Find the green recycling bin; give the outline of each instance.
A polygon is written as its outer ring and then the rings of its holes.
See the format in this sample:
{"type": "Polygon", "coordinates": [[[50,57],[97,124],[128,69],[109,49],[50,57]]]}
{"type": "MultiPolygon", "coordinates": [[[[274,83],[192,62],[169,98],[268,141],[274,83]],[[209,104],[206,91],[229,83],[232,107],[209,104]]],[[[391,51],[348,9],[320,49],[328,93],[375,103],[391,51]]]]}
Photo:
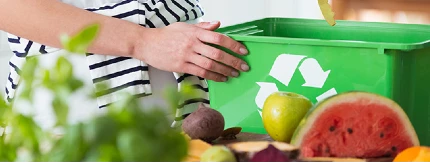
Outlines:
{"type": "Polygon", "coordinates": [[[430,145],[430,25],[421,25],[386,23],[338,21],[335,27],[330,26],[323,20],[284,18],[265,18],[221,28],[216,31],[227,35],[238,41],[242,42],[249,50],[249,55],[245,56],[234,55],[243,59],[249,63],[251,70],[241,74],[239,78],[230,78],[228,82],[221,83],[209,81],[210,99],[210,106],[225,115],[226,127],[241,126],[245,132],[266,133],[262,122],[261,111],[265,98],[274,91],[287,91],[299,93],[309,98],[314,104],[327,97],[339,93],[355,90],[377,93],[392,99],[398,103],[406,112],[415,128],[422,145],[430,145]]]}

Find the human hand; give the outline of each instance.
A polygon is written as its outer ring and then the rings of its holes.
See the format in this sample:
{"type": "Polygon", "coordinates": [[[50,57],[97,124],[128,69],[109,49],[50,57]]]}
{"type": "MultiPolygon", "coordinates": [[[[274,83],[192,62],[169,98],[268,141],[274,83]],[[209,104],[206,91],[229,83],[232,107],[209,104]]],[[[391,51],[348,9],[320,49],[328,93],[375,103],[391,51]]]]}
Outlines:
{"type": "Polygon", "coordinates": [[[245,55],[248,53],[247,49],[240,43],[222,34],[217,33],[213,31],[220,26],[220,22],[214,22],[210,23],[206,22],[200,23],[195,25],[178,22],[162,28],[145,29],[141,38],[135,45],[133,56],[156,68],[167,71],[174,72],[186,73],[198,76],[207,79],[220,82],[226,81],[228,77],[237,77],[240,71],[248,71],[249,67],[244,61],[221,50],[206,44],[207,43],[218,45],[228,49],[238,54],[245,55]]]}

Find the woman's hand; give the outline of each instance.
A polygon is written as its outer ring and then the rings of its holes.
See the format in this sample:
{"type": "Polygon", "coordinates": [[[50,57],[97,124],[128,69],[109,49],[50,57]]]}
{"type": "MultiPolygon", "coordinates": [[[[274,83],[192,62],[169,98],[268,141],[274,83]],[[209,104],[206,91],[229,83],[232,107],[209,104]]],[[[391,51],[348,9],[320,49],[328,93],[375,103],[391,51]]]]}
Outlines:
{"type": "Polygon", "coordinates": [[[238,54],[245,55],[248,53],[247,49],[240,43],[224,35],[212,31],[220,26],[219,22],[206,23],[202,23],[195,25],[189,24],[181,23],[174,23],[164,28],[146,29],[142,34],[142,39],[137,41],[134,47],[133,57],[141,60],[152,66],[162,70],[173,72],[187,73],[211,80],[218,81],[226,81],[228,77],[237,77],[240,71],[248,71],[249,67],[244,61],[221,50],[204,43],[208,43],[218,45],[231,50],[238,54]]]}
{"type": "Polygon", "coordinates": [[[213,24],[207,23],[202,23],[195,25],[183,23],[174,23],[169,26],[162,28],[143,28],[139,25],[131,22],[102,15],[83,10],[56,0],[33,1],[19,0],[0,0],[0,29],[22,37],[51,47],[62,48],[59,36],[64,33],[68,34],[72,34],[89,24],[94,23],[99,23],[101,27],[99,35],[89,48],[89,52],[97,54],[105,54],[132,57],[142,60],[155,67],[165,71],[188,73],[208,79],[216,81],[224,81],[229,77],[235,77],[239,75],[239,71],[247,71],[249,68],[244,61],[204,43],[215,44],[233,51],[239,54],[248,54],[244,46],[228,37],[212,31],[220,26],[219,21],[213,24]]]}

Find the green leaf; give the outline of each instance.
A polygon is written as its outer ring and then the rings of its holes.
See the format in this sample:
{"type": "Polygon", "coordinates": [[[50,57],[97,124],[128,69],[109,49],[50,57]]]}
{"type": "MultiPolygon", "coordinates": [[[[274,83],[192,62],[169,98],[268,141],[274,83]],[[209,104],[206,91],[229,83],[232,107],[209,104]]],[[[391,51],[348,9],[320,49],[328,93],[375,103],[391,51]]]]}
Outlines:
{"type": "Polygon", "coordinates": [[[195,87],[192,85],[188,83],[184,83],[182,86],[181,95],[183,95],[185,97],[197,97],[197,95],[198,97],[197,92],[195,92],[195,87]]]}
{"type": "Polygon", "coordinates": [[[170,123],[165,116],[165,113],[160,109],[153,109],[145,111],[141,115],[137,115],[135,120],[137,121],[136,124],[137,129],[140,130],[141,135],[147,138],[149,143],[153,144],[152,146],[150,145],[144,147],[144,149],[150,150],[155,155],[161,155],[155,159],[150,161],[171,161],[175,162],[177,161],[181,161],[183,157],[187,155],[187,144],[185,139],[183,135],[178,131],[170,127],[170,123]]]}
{"type": "Polygon", "coordinates": [[[121,131],[118,136],[117,145],[119,151],[124,161],[129,162],[142,162],[140,161],[146,162],[150,161],[155,160],[158,155],[154,155],[154,153],[149,149],[156,149],[156,145],[154,148],[154,143],[150,141],[152,139],[146,139],[146,137],[140,135],[139,131],[138,131],[134,129],[126,129],[128,130],[121,131]]]}
{"type": "Polygon", "coordinates": [[[54,98],[52,102],[52,106],[54,110],[57,120],[56,126],[65,126],[67,123],[68,114],[69,110],[69,107],[67,103],[67,100],[62,97],[60,93],[59,95],[54,96],[54,98]]]}
{"type": "Polygon", "coordinates": [[[81,161],[85,158],[84,157],[88,151],[88,147],[86,143],[84,142],[83,133],[83,125],[84,124],[80,123],[79,124],[71,125],[67,127],[66,128],[66,132],[64,135],[58,142],[54,147],[49,154],[48,159],[48,161],[59,162],[76,162],[81,161]]]}
{"type": "Polygon", "coordinates": [[[42,84],[46,87],[50,89],[53,89],[51,88],[54,84],[52,82],[51,78],[51,74],[49,70],[47,69],[45,69],[41,72],[43,73],[43,77],[42,84]]]}
{"type": "Polygon", "coordinates": [[[84,161],[91,162],[121,162],[122,160],[122,159],[118,150],[115,144],[109,143],[110,144],[105,144],[98,146],[96,146],[89,151],[84,160],[84,161]]]}
{"type": "Polygon", "coordinates": [[[71,92],[74,92],[83,87],[84,85],[83,81],[75,78],[71,78],[70,80],[69,78],[68,85],[70,88],[71,92]]]}
{"type": "Polygon", "coordinates": [[[20,74],[22,78],[23,79],[30,82],[34,79],[35,73],[35,71],[39,64],[38,58],[26,58],[26,61],[23,66],[20,74]]]}
{"type": "Polygon", "coordinates": [[[118,127],[117,124],[114,119],[111,118],[107,116],[102,116],[100,117],[96,117],[98,118],[92,120],[87,124],[86,125],[84,129],[84,138],[86,143],[94,145],[98,145],[104,143],[115,143],[115,137],[118,131],[118,127]]]}
{"type": "Polygon", "coordinates": [[[59,57],[58,59],[55,67],[54,74],[56,77],[55,81],[58,83],[63,84],[67,83],[71,78],[73,75],[73,66],[70,61],[69,61],[63,56],[59,57]]]}
{"type": "Polygon", "coordinates": [[[40,156],[41,154],[39,146],[39,141],[41,141],[43,137],[43,133],[40,127],[36,124],[32,118],[32,117],[19,114],[10,117],[14,118],[11,121],[10,125],[12,128],[12,132],[8,136],[8,140],[4,141],[9,145],[14,148],[14,149],[10,151],[13,151],[15,152],[22,149],[24,149],[30,152],[29,158],[33,160],[40,156]]]}
{"type": "Polygon", "coordinates": [[[17,155],[16,154],[16,148],[11,146],[10,144],[6,143],[5,139],[4,138],[4,133],[2,138],[0,138],[0,161],[3,162],[10,162],[15,160],[17,155]]]}
{"type": "Polygon", "coordinates": [[[61,39],[65,50],[69,51],[73,53],[84,54],[86,53],[88,48],[93,41],[96,37],[98,33],[99,29],[99,25],[97,24],[92,24],[88,26],[87,26],[81,31],[79,33],[72,37],[70,37],[63,35],[61,39]]]}
{"type": "Polygon", "coordinates": [[[0,127],[4,128],[5,126],[6,128],[6,124],[9,117],[8,116],[11,112],[11,107],[6,102],[3,98],[5,98],[1,95],[0,94],[1,99],[0,97],[0,127]]]}
{"type": "Polygon", "coordinates": [[[21,76],[23,84],[21,83],[24,87],[23,91],[20,97],[31,101],[33,89],[35,87],[33,84],[34,80],[36,77],[35,70],[38,68],[39,62],[37,58],[27,58],[25,63],[24,64],[20,73],[19,73],[21,76]]]}
{"type": "Polygon", "coordinates": [[[161,144],[164,148],[163,153],[165,154],[161,154],[160,160],[162,161],[169,162],[178,162],[183,160],[188,154],[188,145],[187,141],[183,135],[182,135],[178,132],[173,131],[169,131],[164,137],[163,142],[161,142],[161,144]]]}

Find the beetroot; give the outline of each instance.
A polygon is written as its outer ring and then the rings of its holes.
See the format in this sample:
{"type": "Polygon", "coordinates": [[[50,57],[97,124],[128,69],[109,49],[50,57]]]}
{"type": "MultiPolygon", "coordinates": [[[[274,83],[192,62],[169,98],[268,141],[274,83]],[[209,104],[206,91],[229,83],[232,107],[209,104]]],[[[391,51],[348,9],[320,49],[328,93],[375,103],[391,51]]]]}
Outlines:
{"type": "Polygon", "coordinates": [[[279,150],[275,147],[273,145],[269,144],[267,148],[260,151],[256,153],[255,154],[250,161],[251,162],[289,162],[290,160],[285,153],[279,150]]]}
{"type": "Polygon", "coordinates": [[[294,160],[298,159],[299,149],[296,147],[287,143],[274,141],[247,141],[243,142],[236,142],[228,144],[227,145],[236,156],[239,162],[251,162],[253,161],[258,162],[262,161],[271,162],[287,161],[294,160]]]}
{"type": "Polygon", "coordinates": [[[209,143],[221,136],[224,130],[225,124],[224,118],[221,113],[211,108],[200,105],[199,108],[184,119],[182,126],[183,131],[192,139],[200,139],[204,141],[209,143]]]}

